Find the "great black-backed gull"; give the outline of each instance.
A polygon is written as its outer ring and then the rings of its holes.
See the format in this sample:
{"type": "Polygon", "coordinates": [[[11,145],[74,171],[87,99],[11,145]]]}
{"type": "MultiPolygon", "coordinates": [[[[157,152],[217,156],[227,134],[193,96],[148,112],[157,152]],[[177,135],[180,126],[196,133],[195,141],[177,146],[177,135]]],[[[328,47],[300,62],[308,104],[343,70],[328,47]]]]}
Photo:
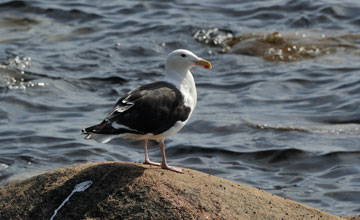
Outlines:
{"type": "Polygon", "coordinates": [[[119,99],[119,100],[106,117],[101,123],[81,130],[86,139],[93,139],[103,143],[107,142],[114,138],[131,138],[144,141],[145,164],[160,166],[164,169],[182,173],[182,169],[168,166],[166,161],[164,139],[178,132],[186,123],[192,114],[197,102],[197,93],[193,76],[190,70],[193,66],[201,66],[207,69],[211,69],[211,64],[210,62],[200,58],[190,51],[182,49],[178,49],[170,53],[166,59],[164,80],[144,85],[136,89],[129,92],[119,99]],[[162,164],[150,161],[147,152],[147,144],[149,139],[159,141],[162,158],[162,164]]]}

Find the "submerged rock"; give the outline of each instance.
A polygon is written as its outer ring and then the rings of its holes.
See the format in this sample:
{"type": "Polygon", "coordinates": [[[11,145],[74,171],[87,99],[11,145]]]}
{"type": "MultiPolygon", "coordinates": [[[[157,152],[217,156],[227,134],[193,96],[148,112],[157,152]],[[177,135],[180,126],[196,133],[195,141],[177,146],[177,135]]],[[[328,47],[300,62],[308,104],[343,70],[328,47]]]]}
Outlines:
{"type": "Polygon", "coordinates": [[[312,30],[307,30],[292,32],[286,32],[280,33],[276,31],[275,32],[255,33],[245,33],[238,35],[230,31],[216,28],[212,28],[207,30],[198,30],[193,34],[193,38],[198,41],[213,47],[217,47],[221,49],[220,52],[238,54],[252,56],[261,57],[269,61],[286,61],[284,62],[298,61],[306,59],[311,59],[327,55],[336,55],[359,56],[360,50],[359,42],[360,36],[359,34],[329,32],[312,30]]]}
{"type": "Polygon", "coordinates": [[[115,219],[215,219],[219,220],[242,219],[262,219],[266,220],[273,219],[323,219],[336,220],[341,218],[312,208],[293,201],[282,198],[252,187],[243,185],[204,173],[184,168],[184,174],[179,174],[158,168],[140,164],[117,162],[102,162],[85,164],[48,172],[22,181],[15,181],[2,188],[0,192],[0,215],[2,220],[13,219],[50,219],[54,212],[71,193],[76,185],[85,181],[92,181],[92,185],[84,191],[74,193],[67,203],[58,211],[54,219],[98,220],[115,219]]]}

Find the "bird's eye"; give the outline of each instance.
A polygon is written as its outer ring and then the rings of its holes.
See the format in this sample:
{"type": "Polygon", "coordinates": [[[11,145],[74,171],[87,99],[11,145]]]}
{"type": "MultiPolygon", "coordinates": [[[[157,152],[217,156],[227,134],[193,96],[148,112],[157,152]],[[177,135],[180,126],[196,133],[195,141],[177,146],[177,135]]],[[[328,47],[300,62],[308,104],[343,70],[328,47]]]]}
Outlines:
{"type": "Polygon", "coordinates": [[[186,54],[181,54],[182,57],[186,57],[186,54]]]}

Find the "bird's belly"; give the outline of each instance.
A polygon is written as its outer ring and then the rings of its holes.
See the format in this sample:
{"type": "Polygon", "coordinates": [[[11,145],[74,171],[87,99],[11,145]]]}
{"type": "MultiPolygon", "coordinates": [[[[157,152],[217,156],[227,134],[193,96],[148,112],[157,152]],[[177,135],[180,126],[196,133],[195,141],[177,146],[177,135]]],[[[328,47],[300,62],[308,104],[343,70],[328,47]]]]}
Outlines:
{"type": "Polygon", "coordinates": [[[155,135],[151,134],[147,134],[148,137],[147,138],[149,139],[158,141],[166,138],[172,135],[173,135],[179,131],[186,123],[186,121],[182,122],[183,121],[177,121],[170,129],[162,133],[155,135]]]}

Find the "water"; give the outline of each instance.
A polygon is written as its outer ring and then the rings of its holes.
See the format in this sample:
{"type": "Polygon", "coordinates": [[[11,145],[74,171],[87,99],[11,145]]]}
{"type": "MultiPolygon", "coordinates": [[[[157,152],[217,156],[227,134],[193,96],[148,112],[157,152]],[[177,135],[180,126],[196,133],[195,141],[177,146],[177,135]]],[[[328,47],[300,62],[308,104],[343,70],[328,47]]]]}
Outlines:
{"type": "MultiPolygon", "coordinates": [[[[84,140],[80,133],[81,129],[99,122],[122,94],[142,84],[159,80],[163,77],[164,63],[167,54],[177,48],[189,49],[212,62],[214,68],[210,71],[199,68],[193,69],[198,91],[198,105],[191,119],[181,132],[166,141],[166,151],[169,164],[192,168],[269,191],[337,215],[358,215],[360,200],[360,76],[359,47],[360,3],[354,0],[308,1],[221,1],[199,1],[195,3],[179,1],[50,1],[39,0],[35,1],[0,1],[0,184],[3,185],[14,178],[32,176],[47,170],[93,161],[143,161],[143,150],[141,142],[118,139],[104,145],[84,140]]],[[[160,161],[161,157],[157,143],[151,143],[149,151],[151,160],[160,161]]]]}

